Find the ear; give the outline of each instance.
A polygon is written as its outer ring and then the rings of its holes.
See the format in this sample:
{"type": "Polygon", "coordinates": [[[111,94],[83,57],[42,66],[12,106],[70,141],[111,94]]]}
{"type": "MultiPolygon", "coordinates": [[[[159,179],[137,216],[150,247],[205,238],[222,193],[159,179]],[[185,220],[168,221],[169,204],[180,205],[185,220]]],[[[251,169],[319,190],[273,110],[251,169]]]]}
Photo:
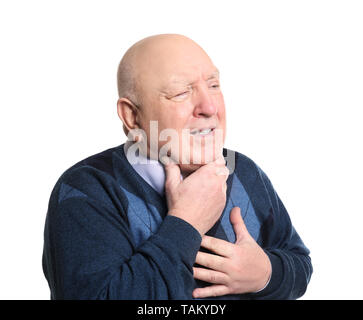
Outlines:
{"type": "Polygon", "coordinates": [[[128,99],[126,98],[120,98],[117,102],[117,112],[120,119],[123,123],[123,128],[126,135],[127,135],[130,130],[134,129],[139,128],[138,117],[138,110],[136,106],[128,99]]]}

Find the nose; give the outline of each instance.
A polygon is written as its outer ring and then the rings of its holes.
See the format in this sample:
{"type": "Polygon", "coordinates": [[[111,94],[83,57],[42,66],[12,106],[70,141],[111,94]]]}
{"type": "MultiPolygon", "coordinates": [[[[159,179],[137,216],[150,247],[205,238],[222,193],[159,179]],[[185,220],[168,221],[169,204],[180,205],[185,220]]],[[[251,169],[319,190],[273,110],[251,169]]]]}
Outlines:
{"type": "Polygon", "coordinates": [[[197,95],[195,98],[195,105],[193,115],[197,118],[206,117],[210,117],[216,114],[217,113],[217,109],[213,102],[209,92],[208,93],[208,89],[202,88],[201,87],[198,91],[197,95]]]}

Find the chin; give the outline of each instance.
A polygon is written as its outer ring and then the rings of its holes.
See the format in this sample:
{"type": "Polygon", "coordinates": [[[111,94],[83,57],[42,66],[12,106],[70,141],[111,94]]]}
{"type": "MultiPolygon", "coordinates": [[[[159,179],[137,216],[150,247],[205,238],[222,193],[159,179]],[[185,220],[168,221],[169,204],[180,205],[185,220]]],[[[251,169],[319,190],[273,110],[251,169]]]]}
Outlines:
{"type": "Polygon", "coordinates": [[[205,159],[197,161],[193,161],[192,158],[189,162],[189,164],[185,162],[180,162],[179,165],[181,171],[183,175],[188,175],[195,171],[206,164],[215,160],[215,157],[209,159],[209,161],[205,161],[205,159]],[[194,163],[195,162],[197,163],[194,163]]]}
{"type": "Polygon", "coordinates": [[[198,169],[205,164],[179,164],[180,170],[184,178],[192,173],[198,169]]]}

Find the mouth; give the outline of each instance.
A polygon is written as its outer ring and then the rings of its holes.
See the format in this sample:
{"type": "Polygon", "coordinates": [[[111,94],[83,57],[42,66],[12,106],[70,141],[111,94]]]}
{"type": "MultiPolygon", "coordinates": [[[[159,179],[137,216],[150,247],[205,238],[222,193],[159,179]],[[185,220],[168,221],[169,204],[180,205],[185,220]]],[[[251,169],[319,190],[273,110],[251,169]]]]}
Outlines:
{"type": "Polygon", "coordinates": [[[212,135],[214,133],[215,127],[209,127],[211,128],[194,129],[191,130],[190,134],[194,136],[205,136],[212,135]]]}

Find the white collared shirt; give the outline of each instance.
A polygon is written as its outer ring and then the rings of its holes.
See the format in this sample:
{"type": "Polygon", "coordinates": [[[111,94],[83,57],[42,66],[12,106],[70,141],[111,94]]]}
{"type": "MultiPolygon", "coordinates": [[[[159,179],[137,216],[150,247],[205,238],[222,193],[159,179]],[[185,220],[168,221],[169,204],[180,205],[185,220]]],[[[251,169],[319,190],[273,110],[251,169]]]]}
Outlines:
{"type": "MultiPolygon", "coordinates": [[[[166,176],[164,167],[159,161],[146,158],[145,156],[131,152],[128,155],[127,150],[134,143],[131,141],[127,141],[124,145],[124,152],[128,161],[137,173],[155,190],[162,196],[164,195],[164,188],[166,176]]],[[[182,174],[181,177],[182,180],[182,174]]]]}

